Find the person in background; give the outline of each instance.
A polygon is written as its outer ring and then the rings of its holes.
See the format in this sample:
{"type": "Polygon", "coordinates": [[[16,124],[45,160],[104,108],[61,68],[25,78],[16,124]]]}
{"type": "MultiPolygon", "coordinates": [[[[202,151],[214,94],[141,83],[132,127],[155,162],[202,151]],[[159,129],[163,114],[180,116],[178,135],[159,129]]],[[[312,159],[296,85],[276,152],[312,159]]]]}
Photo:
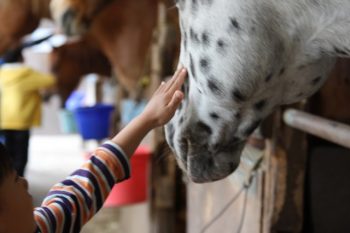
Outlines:
{"type": "Polygon", "coordinates": [[[28,154],[30,134],[30,128],[41,125],[41,108],[42,98],[40,92],[40,90],[51,87],[56,83],[53,75],[41,73],[27,66],[23,62],[22,51],[23,47],[19,47],[7,53],[2,59],[2,64],[0,68],[0,88],[1,92],[0,111],[0,126],[4,138],[4,142],[12,157],[14,166],[19,176],[24,176],[26,166],[28,159],[28,154]]]}
{"type": "Polygon", "coordinates": [[[163,84],[157,89],[141,114],[136,117],[115,136],[98,147],[90,158],[83,165],[64,180],[53,186],[40,207],[33,209],[32,198],[28,192],[28,182],[11,168],[11,162],[5,148],[0,143],[0,233],[76,233],[99,211],[114,185],[127,179],[130,175],[130,165],[129,160],[144,137],[153,129],[163,125],[171,119],[183,98],[183,94],[180,89],[188,72],[184,68],[175,73],[172,79],[163,84]]]}

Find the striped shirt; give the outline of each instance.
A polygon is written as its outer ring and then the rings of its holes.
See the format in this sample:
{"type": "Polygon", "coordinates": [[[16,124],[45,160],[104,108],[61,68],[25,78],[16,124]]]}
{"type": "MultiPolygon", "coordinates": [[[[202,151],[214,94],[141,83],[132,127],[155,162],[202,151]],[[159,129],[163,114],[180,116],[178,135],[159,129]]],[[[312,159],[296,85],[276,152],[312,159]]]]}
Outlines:
{"type": "Polygon", "coordinates": [[[34,216],[37,226],[37,232],[46,233],[75,233],[79,232],[84,224],[91,219],[102,206],[112,188],[115,183],[120,182],[130,177],[130,166],[128,158],[119,146],[110,141],[107,141],[95,150],[92,157],[83,164],[81,168],[72,173],[71,175],[61,182],[53,186],[44,200],[41,207],[35,208],[34,212],[34,216]]]}

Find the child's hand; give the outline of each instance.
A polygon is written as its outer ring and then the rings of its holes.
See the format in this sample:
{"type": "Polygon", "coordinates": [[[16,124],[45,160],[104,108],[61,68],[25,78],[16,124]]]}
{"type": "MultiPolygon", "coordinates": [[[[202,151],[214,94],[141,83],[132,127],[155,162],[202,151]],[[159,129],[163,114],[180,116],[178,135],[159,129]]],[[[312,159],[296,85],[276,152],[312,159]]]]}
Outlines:
{"type": "Polygon", "coordinates": [[[182,68],[177,70],[173,76],[170,80],[166,82],[162,82],[160,86],[155,92],[150,100],[146,106],[141,116],[147,124],[150,124],[150,127],[154,128],[166,124],[173,116],[176,110],[183,98],[183,94],[180,89],[184,82],[187,73],[186,69],[182,68]]]}

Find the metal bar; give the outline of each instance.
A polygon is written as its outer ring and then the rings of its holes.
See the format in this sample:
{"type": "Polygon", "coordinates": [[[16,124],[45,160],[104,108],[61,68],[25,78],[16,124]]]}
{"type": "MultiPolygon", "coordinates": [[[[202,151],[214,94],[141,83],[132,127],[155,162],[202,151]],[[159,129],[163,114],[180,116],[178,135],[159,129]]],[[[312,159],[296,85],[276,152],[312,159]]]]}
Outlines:
{"type": "Polygon", "coordinates": [[[330,120],[294,109],[289,109],[284,112],[283,118],[285,123],[290,126],[316,136],[327,140],[345,147],[350,148],[350,126],[330,120]]]}

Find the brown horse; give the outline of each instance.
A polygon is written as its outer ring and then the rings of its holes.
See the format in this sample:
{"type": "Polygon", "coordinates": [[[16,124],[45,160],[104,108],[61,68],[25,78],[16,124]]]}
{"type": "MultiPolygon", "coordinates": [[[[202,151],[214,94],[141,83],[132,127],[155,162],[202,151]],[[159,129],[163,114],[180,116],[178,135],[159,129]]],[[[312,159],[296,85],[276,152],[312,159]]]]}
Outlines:
{"type": "MultiPolygon", "coordinates": [[[[57,82],[57,91],[62,101],[62,105],[73,90],[77,87],[82,76],[91,73],[97,73],[103,75],[110,76],[111,72],[111,68],[110,63],[97,47],[93,46],[96,42],[93,42],[91,37],[85,37],[81,40],[75,41],[53,49],[50,55],[51,71],[56,76],[57,82]]],[[[51,17],[49,8],[50,0],[0,0],[0,18],[1,22],[0,29],[0,55],[8,50],[19,46],[21,42],[22,37],[30,33],[36,29],[41,19],[51,17]]]]}
{"type": "Polygon", "coordinates": [[[61,29],[63,29],[64,33],[68,35],[80,35],[86,32],[91,24],[92,20],[98,13],[102,9],[108,4],[115,0],[92,0],[88,1],[74,0],[52,0],[50,6],[51,4],[51,9],[52,15],[54,19],[58,24],[61,29]]]}
{"type": "Polygon", "coordinates": [[[41,18],[50,18],[50,13],[49,8],[50,0],[1,0],[0,3],[0,54],[3,54],[6,50],[11,49],[15,47],[19,44],[22,37],[36,29],[39,24],[41,18]]]}
{"type": "Polygon", "coordinates": [[[145,71],[145,63],[151,43],[153,31],[156,25],[158,0],[130,0],[106,1],[95,1],[97,8],[90,5],[86,1],[70,0],[53,0],[51,6],[52,14],[59,24],[68,27],[67,32],[72,32],[71,25],[76,25],[75,32],[80,32],[86,29],[87,22],[90,22],[89,28],[87,34],[95,39],[101,49],[108,58],[119,81],[133,96],[137,95],[138,81],[145,71]]]}
{"type": "Polygon", "coordinates": [[[110,77],[112,69],[108,60],[100,50],[93,45],[94,43],[88,36],[81,39],[69,42],[59,47],[55,47],[50,54],[50,69],[56,77],[57,83],[57,91],[61,99],[61,104],[63,105],[68,97],[77,86],[84,75],[91,73],[95,73],[110,77]]]}

